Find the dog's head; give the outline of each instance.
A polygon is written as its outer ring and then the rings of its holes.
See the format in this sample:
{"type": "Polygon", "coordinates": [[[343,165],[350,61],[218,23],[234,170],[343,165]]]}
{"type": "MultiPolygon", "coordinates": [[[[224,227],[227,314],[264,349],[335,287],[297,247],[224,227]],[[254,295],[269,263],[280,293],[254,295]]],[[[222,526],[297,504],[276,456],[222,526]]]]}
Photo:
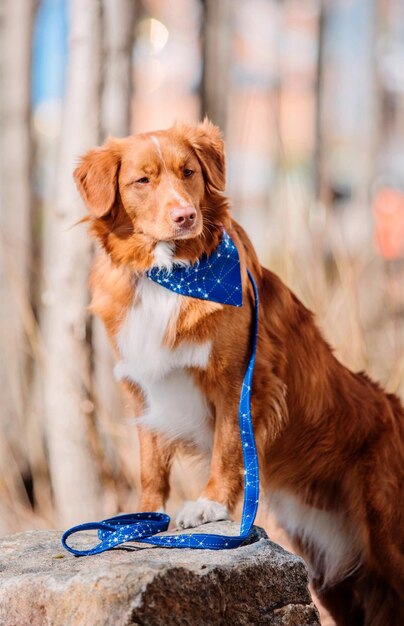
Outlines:
{"type": "Polygon", "coordinates": [[[218,128],[207,121],[197,126],[178,124],[167,130],[141,134],[123,139],[109,139],[103,147],[90,150],[82,157],[74,175],[77,186],[88,208],[93,232],[101,242],[115,263],[126,263],[139,272],[153,265],[153,252],[157,242],[168,242],[177,257],[194,261],[205,251],[210,252],[217,244],[222,227],[229,221],[227,200],[223,194],[225,186],[225,162],[223,142],[218,128]]]}

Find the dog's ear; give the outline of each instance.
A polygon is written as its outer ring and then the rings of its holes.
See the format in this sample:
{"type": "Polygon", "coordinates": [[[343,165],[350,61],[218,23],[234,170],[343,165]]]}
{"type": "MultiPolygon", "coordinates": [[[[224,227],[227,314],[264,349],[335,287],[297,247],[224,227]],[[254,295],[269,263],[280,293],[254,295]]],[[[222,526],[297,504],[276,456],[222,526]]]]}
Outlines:
{"type": "Polygon", "coordinates": [[[224,191],[226,182],[226,174],[224,144],[220,129],[206,118],[203,122],[196,126],[186,126],[185,133],[188,141],[194,150],[200,163],[206,182],[216,190],[220,191],[224,191]]]}
{"type": "Polygon", "coordinates": [[[74,178],[79,191],[91,215],[98,218],[105,216],[110,212],[114,205],[116,198],[118,182],[118,174],[120,162],[120,154],[116,142],[109,140],[103,147],[90,150],[82,156],[74,172],[74,178]]]}

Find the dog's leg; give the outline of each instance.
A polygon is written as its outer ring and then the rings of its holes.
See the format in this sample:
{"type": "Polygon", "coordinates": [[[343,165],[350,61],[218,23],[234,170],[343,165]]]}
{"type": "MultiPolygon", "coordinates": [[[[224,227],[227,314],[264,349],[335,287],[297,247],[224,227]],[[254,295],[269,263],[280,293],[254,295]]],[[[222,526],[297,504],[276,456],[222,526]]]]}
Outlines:
{"type": "Polygon", "coordinates": [[[366,617],[364,622],[365,626],[402,626],[404,623],[404,599],[397,594],[386,581],[371,574],[364,579],[360,589],[360,593],[366,617]]]}
{"type": "Polygon", "coordinates": [[[141,495],[138,509],[141,511],[151,511],[164,510],[165,504],[168,497],[170,488],[169,479],[174,445],[163,441],[159,435],[155,434],[138,425],[138,432],[141,454],[141,465],[140,469],[141,481],[141,495]]]}
{"type": "Polygon", "coordinates": [[[243,484],[242,459],[240,437],[238,428],[237,415],[232,415],[231,408],[227,411],[224,405],[219,411],[216,406],[216,419],[214,439],[210,470],[210,477],[206,486],[198,500],[186,502],[176,519],[177,525],[186,528],[209,522],[228,519],[230,513],[234,507],[241,493],[243,484]]]}
{"type": "MultiPolygon", "coordinates": [[[[378,494],[378,499],[374,498],[372,504],[374,506],[369,506],[368,529],[371,556],[373,568],[388,584],[395,592],[403,598],[404,596],[404,558],[403,547],[399,542],[399,529],[402,529],[402,517],[399,496],[397,492],[397,501],[393,503],[393,499],[383,501],[381,484],[375,485],[373,492],[378,494]],[[377,510],[378,505],[381,510],[377,510]],[[376,501],[377,507],[373,502],[376,501]]],[[[382,476],[382,469],[378,474],[382,476]]]]}
{"type": "Polygon", "coordinates": [[[315,582],[313,583],[316,593],[324,607],[328,610],[338,626],[365,626],[365,614],[363,610],[359,605],[353,589],[353,581],[349,578],[329,588],[317,588],[315,582]]]}

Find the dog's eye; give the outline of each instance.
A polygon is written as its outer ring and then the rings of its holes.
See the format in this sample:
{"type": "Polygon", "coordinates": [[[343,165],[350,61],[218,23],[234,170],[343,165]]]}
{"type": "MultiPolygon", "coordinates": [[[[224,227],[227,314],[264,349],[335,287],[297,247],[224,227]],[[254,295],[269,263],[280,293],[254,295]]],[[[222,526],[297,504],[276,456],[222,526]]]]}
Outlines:
{"type": "Polygon", "coordinates": [[[149,178],[145,177],[143,177],[141,178],[137,180],[136,179],[136,183],[145,184],[150,183],[149,178]]]}
{"type": "Polygon", "coordinates": [[[189,177],[193,175],[194,173],[194,171],[190,169],[185,168],[184,171],[184,175],[185,177],[189,177]]]}

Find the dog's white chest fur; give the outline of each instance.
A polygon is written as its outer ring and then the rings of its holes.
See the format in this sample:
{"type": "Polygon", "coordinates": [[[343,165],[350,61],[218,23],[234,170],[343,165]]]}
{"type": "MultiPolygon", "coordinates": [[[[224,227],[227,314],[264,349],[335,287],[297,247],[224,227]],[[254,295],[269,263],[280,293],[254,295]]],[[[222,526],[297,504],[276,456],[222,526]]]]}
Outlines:
{"type": "Polygon", "coordinates": [[[191,367],[206,368],[209,359],[211,348],[211,342],[199,343],[183,342],[173,350],[164,345],[164,340],[171,325],[176,323],[180,306],[180,296],[143,277],[138,281],[136,297],[118,334],[118,342],[121,358],[115,369],[115,374],[118,379],[126,378],[136,383],[142,388],[147,404],[146,411],[140,419],[141,423],[154,431],[161,432],[169,439],[182,439],[193,443],[202,450],[208,450],[212,444],[212,432],[209,407],[205,397],[196,385],[186,368],[191,367]]]}

